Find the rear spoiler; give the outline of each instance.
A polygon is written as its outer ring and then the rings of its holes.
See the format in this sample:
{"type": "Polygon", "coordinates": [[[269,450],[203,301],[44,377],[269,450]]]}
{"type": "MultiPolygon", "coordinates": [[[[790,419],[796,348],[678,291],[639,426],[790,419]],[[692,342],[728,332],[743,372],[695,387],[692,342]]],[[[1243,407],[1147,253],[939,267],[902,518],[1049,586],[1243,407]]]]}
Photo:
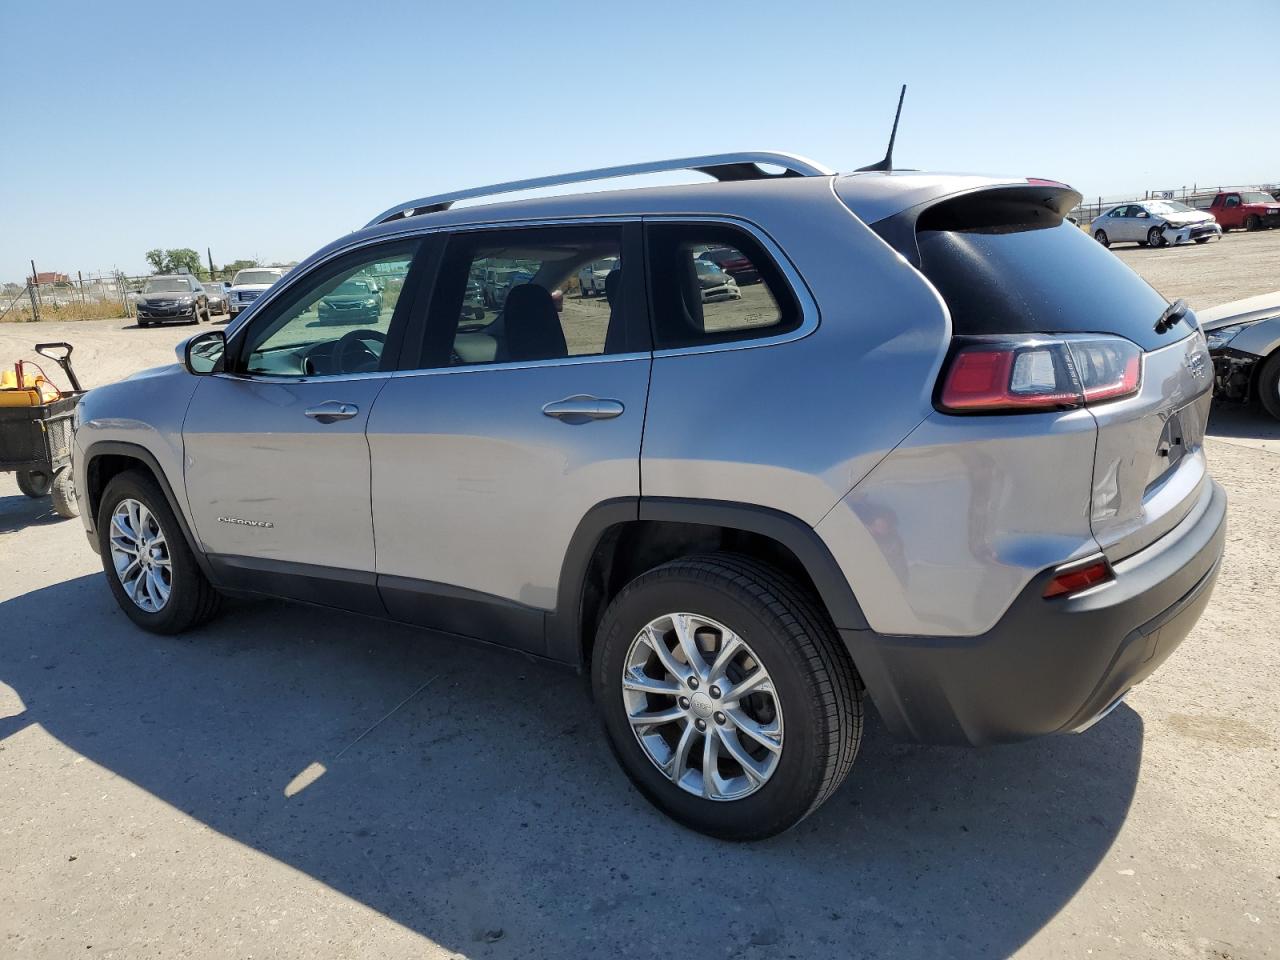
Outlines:
{"type": "Polygon", "coordinates": [[[1051,181],[1031,180],[1024,183],[986,185],[959,193],[936,197],[869,225],[882,238],[917,268],[921,265],[916,236],[919,230],[955,230],[1018,224],[1030,226],[1058,226],[1082,200],[1082,195],[1069,186],[1051,181]]]}

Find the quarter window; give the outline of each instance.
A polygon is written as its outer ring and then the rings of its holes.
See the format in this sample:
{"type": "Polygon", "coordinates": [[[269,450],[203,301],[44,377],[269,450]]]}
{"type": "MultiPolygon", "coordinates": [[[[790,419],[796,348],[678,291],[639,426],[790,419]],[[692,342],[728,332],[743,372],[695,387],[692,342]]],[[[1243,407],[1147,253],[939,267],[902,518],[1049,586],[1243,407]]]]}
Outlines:
{"type": "Polygon", "coordinates": [[[755,239],[741,229],[719,224],[654,223],[647,227],[655,347],[659,349],[720,343],[781,334],[800,326],[800,308],[778,267],[755,239]]]}
{"type": "Polygon", "coordinates": [[[321,268],[291,286],[276,303],[270,304],[248,331],[242,372],[253,375],[288,377],[338,375],[376,371],[382,368],[382,355],[418,242],[379,246],[321,268]]]}
{"type": "Polygon", "coordinates": [[[460,233],[449,239],[433,296],[422,367],[465,366],[564,359],[623,352],[627,349],[622,228],[595,225],[460,233]]]}

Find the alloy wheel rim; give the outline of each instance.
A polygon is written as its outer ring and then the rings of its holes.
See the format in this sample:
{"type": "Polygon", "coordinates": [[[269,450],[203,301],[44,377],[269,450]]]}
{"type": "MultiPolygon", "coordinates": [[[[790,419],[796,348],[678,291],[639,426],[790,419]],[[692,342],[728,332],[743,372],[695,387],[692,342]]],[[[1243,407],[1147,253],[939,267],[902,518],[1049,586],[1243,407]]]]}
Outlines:
{"type": "Polygon", "coordinates": [[[172,588],[172,562],[164,532],[154,514],[140,501],[131,498],[120,501],[111,515],[109,539],[111,559],[118,578],[126,594],[139,609],[151,613],[160,612],[168,602],[172,588]]]}
{"type": "Polygon", "coordinates": [[[708,800],[727,801],[743,799],[759,790],[776,771],[783,749],[783,715],[780,701],[765,665],[746,642],[724,624],[694,613],[669,613],[651,620],[633,639],[624,662],[621,684],[624,704],[631,728],[645,755],[667,779],[685,791],[708,800]]]}

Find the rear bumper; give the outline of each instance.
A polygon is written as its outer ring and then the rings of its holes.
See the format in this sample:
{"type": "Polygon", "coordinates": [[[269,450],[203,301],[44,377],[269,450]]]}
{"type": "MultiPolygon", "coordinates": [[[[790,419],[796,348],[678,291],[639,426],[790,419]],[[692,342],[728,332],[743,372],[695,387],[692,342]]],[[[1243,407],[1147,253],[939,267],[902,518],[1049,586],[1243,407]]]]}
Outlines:
{"type": "Polygon", "coordinates": [[[1176,528],[1149,547],[1115,565],[1116,581],[1071,597],[1045,601],[1041,593],[1052,571],[1036,576],[993,628],[980,636],[955,638],[886,636],[869,631],[841,631],[880,715],[894,734],[918,742],[986,744],[1083,729],[1109,710],[1129,689],[1152,673],[1190,632],[1210,598],[1224,548],[1226,497],[1221,487],[1210,479],[1195,508],[1176,528]]]}

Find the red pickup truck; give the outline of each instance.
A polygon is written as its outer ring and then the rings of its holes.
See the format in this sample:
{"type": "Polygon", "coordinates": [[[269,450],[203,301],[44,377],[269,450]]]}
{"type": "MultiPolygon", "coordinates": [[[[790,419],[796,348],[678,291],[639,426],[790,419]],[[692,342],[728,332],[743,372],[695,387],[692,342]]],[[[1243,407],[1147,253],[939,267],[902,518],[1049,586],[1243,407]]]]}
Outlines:
{"type": "Polygon", "coordinates": [[[1256,230],[1266,227],[1280,226],[1280,201],[1267,193],[1256,189],[1219,192],[1205,209],[1214,216],[1224,233],[1232,229],[1256,230]]]}

